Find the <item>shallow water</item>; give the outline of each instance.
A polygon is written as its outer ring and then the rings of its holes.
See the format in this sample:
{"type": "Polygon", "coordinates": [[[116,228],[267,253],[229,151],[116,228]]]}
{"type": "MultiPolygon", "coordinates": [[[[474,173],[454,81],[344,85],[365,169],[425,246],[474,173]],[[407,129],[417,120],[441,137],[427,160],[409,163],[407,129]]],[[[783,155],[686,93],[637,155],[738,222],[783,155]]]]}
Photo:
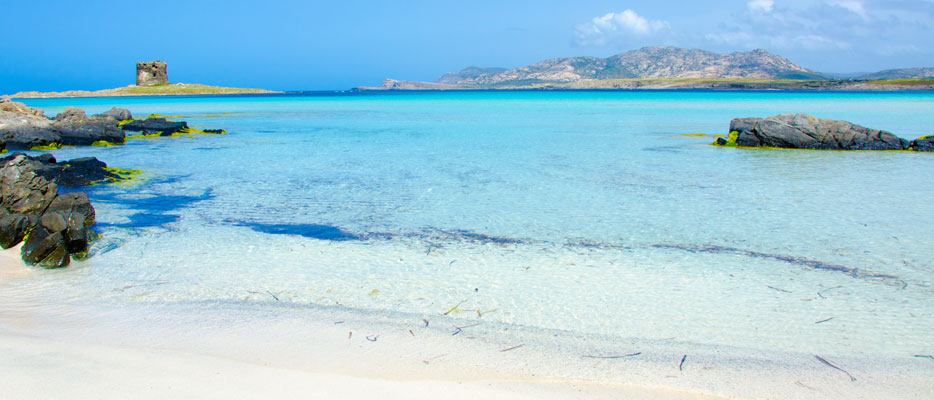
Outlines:
{"type": "Polygon", "coordinates": [[[226,129],[230,134],[132,141],[115,148],[68,148],[53,152],[59,160],[94,155],[114,167],[147,171],[141,184],[89,188],[103,238],[94,245],[92,258],[60,271],[33,271],[12,281],[10,292],[44,292],[83,305],[163,305],[284,303],[318,307],[336,306],[381,315],[429,315],[568,333],[579,338],[667,340],[703,345],[896,359],[932,351],[934,324],[934,254],[929,245],[934,233],[934,188],[926,181],[934,167],[933,155],[904,152],[846,152],[721,149],[707,145],[714,137],[684,136],[689,133],[727,134],[730,118],[799,111],[887,130],[907,139],[929,134],[934,122],[934,95],[908,93],[590,92],[436,92],[340,95],[161,98],[40,99],[24,101],[52,114],[72,104],[93,113],[122,105],[138,116],[154,113],[184,117],[193,127],[226,129]]]}

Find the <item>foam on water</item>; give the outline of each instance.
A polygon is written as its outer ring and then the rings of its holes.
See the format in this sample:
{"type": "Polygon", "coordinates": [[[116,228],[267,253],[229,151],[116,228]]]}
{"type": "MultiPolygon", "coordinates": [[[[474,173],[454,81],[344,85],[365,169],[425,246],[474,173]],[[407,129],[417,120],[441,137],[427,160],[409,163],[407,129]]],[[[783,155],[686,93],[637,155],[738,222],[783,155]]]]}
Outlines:
{"type": "Polygon", "coordinates": [[[136,114],[182,115],[194,127],[227,129],[228,135],[136,140],[115,148],[68,148],[53,153],[60,159],[94,155],[114,167],[146,170],[154,176],[137,187],[106,186],[90,188],[103,238],[94,245],[92,258],[61,271],[31,273],[11,283],[21,291],[51,291],[76,303],[113,305],[274,304],[364,310],[375,315],[438,316],[444,318],[567,333],[581,340],[669,340],[706,346],[843,355],[891,360],[931,351],[934,307],[932,186],[924,180],[934,168],[934,156],[903,152],[833,152],[724,149],[705,145],[714,138],[683,136],[687,133],[725,134],[731,118],[800,111],[888,130],[909,139],[929,133],[934,123],[934,97],[929,94],[634,92],[484,92],[311,96],[74,99],[26,101],[53,113],[67,105],[83,106],[91,114],[115,105],[128,107],[136,114]]]}

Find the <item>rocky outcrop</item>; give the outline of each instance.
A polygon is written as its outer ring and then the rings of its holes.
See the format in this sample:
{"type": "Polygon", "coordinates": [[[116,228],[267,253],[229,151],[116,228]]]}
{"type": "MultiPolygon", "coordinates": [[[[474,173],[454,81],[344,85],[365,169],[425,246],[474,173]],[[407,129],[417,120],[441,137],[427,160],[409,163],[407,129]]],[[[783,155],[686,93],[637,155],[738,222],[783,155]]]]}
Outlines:
{"type": "Polygon", "coordinates": [[[934,152],[934,135],[927,136],[921,137],[910,142],[909,147],[911,150],[925,152],[934,152]]]}
{"type": "Polygon", "coordinates": [[[145,118],[147,119],[135,120],[123,125],[121,129],[128,131],[142,132],[145,135],[158,134],[162,136],[169,136],[175,133],[189,130],[189,128],[186,121],[169,121],[164,118],[145,118]]]}
{"type": "Polygon", "coordinates": [[[86,256],[89,242],[94,235],[90,229],[95,222],[95,212],[85,193],[71,193],[59,194],[56,183],[40,175],[33,167],[34,160],[20,154],[6,160],[0,172],[0,246],[7,248],[14,246],[25,240],[21,253],[23,260],[28,264],[41,266],[47,268],[57,268],[67,266],[73,257],[80,258],[86,256]]]}
{"type": "Polygon", "coordinates": [[[20,157],[25,156],[23,161],[33,173],[55,183],[60,187],[73,188],[94,184],[111,183],[123,181],[128,178],[108,170],[107,164],[93,157],[78,158],[66,161],[59,162],[50,154],[45,154],[36,157],[26,156],[22,153],[15,153],[0,159],[0,165],[4,165],[20,157]]]}
{"type": "Polygon", "coordinates": [[[56,121],[62,121],[68,119],[87,119],[87,116],[84,110],[78,108],[72,107],[67,107],[65,110],[56,115],[53,119],[56,121]]]}
{"type": "Polygon", "coordinates": [[[28,116],[41,117],[45,117],[43,110],[26,106],[24,103],[14,102],[8,99],[3,99],[5,100],[0,100],[0,112],[7,112],[20,115],[28,116]]]}
{"type": "Polygon", "coordinates": [[[112,119],[118,121],[125,121],[133,119],[131,112],[129,110],[122,108],[114,107],[109,110],[99,114],[95,114],[95,117],[106,118],[112,119]]]}
{"type": "Polygon", "coordinates": [[[730,127],[730,139],[719,138],[715,144],[723,146],[758,147],[767,147],[801,149],[846,150],[906,150],[909,146],[909,142],[886,131],[868,128],[844,121],[821,119],[805,114],[783,114],[765,118],[741,118],[732,120],[730,127]]]}
{"type": "Polygon", "coordinates": [[[41,110],[31,108],[20,103],[4,101],[1,109],[11,111],[0,111],[0,142],[4,148],[23,149],[30,149],[38,147],[55,147],[65,145],[90,145],[99,141],[105,141],[111,143],[124,143],[126,134],[120,129],[118,121],[112,116],[129,115],[129,111],[118,109],[111,110],[101,115],[87,117],[83,110],[71,107],[60,113],[53,119],[46,118],[41,110]]]}

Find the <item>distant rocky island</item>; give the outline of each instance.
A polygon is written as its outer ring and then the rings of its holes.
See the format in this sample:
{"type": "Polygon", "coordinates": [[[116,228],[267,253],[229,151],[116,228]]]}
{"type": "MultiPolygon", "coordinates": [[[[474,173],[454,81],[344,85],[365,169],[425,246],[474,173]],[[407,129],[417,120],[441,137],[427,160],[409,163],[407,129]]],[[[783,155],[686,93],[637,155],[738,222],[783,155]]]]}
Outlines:
{"type": "Polygon", "coordinates": [[[147,96],[174,95],[213,95],[281,93],[262,89],[219,87],[197,84],[173,83],[168,82],[167,63],[160,61],[136,62],[136,85],[130,85],[125,87],[93,91],[77,90],[58,92],[46,92],[30,91],[0,96],[4,99],[82,97],[147,96]]]}
{"type": "Polygon", "coordinates": [[[366,90],[520,89],[762,89],[793,90],[804,89],[827,90],[934,90],[934,68],[917,68],[885,71],[844,79],[804,68],[784,58],[761,49],[752,51],[721,54],[703,50],[668,47],[645,47],[606,58],[586,57],[556,58],[513,69],[468,67],[460,71],[445,74],[433,82],[404,81],[388,79],[379,87],[362,87],[357,89],[366,90]]]}

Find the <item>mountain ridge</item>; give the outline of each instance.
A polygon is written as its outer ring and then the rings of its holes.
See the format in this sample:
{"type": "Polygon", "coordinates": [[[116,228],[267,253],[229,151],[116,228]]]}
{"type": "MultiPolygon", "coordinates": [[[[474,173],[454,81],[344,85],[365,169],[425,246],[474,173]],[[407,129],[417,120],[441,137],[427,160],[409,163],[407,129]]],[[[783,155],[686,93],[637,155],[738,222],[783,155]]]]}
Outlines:
{"type": "Polygon", "coordinates": [[[531,65],[506,70],[490,68],[469,67],[463,70],[445,74],[435,82],[468,87],[491,87],[525,85],[548,83],[571,83],[589,80],[656,78],[732,78],[828,80],[832,77],[797,65],[786,59],[761,49],[723,54],[697,49],[685,49],[673,47],[645,47],[605,58],[587,56],[549,59],[531,65]]]}

